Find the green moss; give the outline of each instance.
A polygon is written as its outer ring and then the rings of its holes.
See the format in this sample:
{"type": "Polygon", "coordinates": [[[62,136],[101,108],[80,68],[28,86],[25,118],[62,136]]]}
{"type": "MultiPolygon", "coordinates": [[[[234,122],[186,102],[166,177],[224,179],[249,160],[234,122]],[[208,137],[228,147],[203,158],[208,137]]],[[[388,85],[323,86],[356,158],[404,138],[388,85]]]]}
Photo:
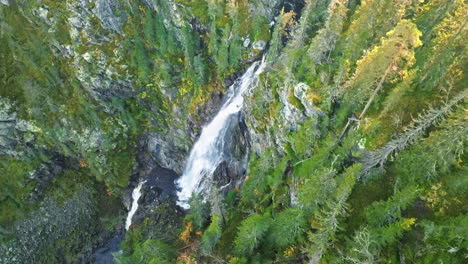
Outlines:
{"type": "Polygon", "coordinates": [[[54,198],[56,202],[60,205],[67,200],[72,198],[79,189],[84,185],[93,185],[93,178],[87,170],[82,169],[80,170],[68,170],[57,176],[52,179],[45,192],[45,195],[49,196],[54,198]]]}
{"type": "Polygon", "coordinates": [[[295,88],[291,87],[287,90],[289,90],[288,99],[289,103],[290,103],[297,108],[303,111],[305,110],[305,108],[301,102],[297,97],[295,97],[294,93],[294,89],[295,88]]]}
{"type": "Polygon", "coordinates": [[[29,179],[29,173],[33,173],[39,164],[39,162],[35,159],[18,160],[13,158],[3,158],[0,162],[0,172],[2,183],[0,187],[0,206],[2,213],[0,216],[0,224],[3,228],[8,227],[21,217],[32,208],[32,204],[28,203],[29,197],[30,194],[36,185],[36,182],[29,179]]]}

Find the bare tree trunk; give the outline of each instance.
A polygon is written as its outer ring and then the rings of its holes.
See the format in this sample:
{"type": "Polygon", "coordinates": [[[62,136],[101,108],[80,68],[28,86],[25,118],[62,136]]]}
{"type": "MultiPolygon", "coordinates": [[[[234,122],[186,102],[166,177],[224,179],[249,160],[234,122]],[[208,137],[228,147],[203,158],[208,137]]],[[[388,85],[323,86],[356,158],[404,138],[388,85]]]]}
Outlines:
{"type": "Polygon", "coordinates": [[[354,122],[359,122],[365,115],[370,106],[377,95],[391,70],[391,69],[394,64],[392,61],[385,71],[376,88],[372,94],[363,110],[357,119],[355,118],[349,118],[347,123],[340,135],[338,141],[339,143],[342,140],[345,134],[349,128],[351,124],[352,120],[354,122]]]}

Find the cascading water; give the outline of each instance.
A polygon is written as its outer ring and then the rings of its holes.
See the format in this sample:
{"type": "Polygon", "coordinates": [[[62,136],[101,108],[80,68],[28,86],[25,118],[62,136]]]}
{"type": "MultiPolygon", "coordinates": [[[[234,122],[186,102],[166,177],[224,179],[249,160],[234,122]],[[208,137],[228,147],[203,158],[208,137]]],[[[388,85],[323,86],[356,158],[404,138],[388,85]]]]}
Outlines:
{"type": "Polygon", "coordinates": [[[128,214],[126,221],[125,229],[128,230],[131,225],[132,221],[132,219],[138,208],[138,201],[141,196],[142,195],[141,190],[142,187],[145,182],[140,182],[137,187],[133,190],[132,195],[132,204],[131,209],[128,214]]]}
{"type": "Polygon", "coordinates": [[[260,62],[253,63],[241,77],[230,87],[225,101],[220,110],[209,124],[202,129],[202,133],[192,148],[187,164],[183,174],[177,183],[180,189],[178,196],[179,200],[178,204],[185,208],[189,208],[187,202],[193,192],[198,193],[204,190],[204,183],[208,182],[206,178],[212,177],[213,173],[217,167],[224,159],[225,134],[230,127],[230,118],[239,112],[243,105],[243,95],[257,78],[260,73],[262,73],[265,67],[265,58],[260,62]]]}

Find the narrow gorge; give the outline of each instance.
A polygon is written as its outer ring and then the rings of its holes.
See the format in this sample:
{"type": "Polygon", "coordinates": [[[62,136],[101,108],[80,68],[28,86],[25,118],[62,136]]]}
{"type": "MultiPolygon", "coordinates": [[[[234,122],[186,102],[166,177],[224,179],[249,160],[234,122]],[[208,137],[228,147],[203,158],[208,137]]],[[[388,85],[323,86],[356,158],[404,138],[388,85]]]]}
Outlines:
{"type": "MultiPolygon", "coordinates": [[[[232,128],[239,123],[239,113],[243,105],[243,95],[253,84],[257,79],[258,75],[263,72],[265,65],[265,61],[253,63],[246,71],[229,89],[220,110],[208,124],[204,126],[198,139],[193,146],[188,159],[186,167],[182,176],[177,182],[180,189],[178,195],[181,206],[186,207],[188,201],[194,193],[206,196],[210,193],[210,189],[213,184],[213,174],[218,167],[223,162],[232,163],[231,156],[234,142],[232,142],[232,128]]],[[[239,167],[241,171],[237,174],[242,175],[245,170],[246,162],[245,156],[239,167]]],[[[225,185],[221,189],[228,187],[231,183],[236,184],[231,180],[225,185]]]]}

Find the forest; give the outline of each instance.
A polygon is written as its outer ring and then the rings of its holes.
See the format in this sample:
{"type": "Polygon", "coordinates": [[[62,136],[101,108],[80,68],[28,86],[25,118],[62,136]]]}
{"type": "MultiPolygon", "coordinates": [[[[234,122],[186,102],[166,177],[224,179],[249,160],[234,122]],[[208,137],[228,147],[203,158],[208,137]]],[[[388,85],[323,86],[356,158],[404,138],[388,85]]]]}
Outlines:
{"type": "Polygon", "coordinates": [[[0,264],[32,263],[163,264],[227,263],[231,264],[306,263],[310,264],[435,263],[468,263],[468,175],[466,144],[468,140],[467,86],[468,4],[466,0],[5,0],[0,0],[0,197],[0,264]],[[212,144],[223,157],[200,175],[201,181],[184,207],[179,199],[181,177],[192,177],[186,165],[213,121],[244,82],[250,84],[242,95],[240,110],[227,116],[220,144],[212,144]],[[142,197],[136,200],[137,211],[128,230],[123,229],[137,183],[143,183],[142,197]],[[251,76],[247,76],[250,65],[259,65],[251,76]]]}

